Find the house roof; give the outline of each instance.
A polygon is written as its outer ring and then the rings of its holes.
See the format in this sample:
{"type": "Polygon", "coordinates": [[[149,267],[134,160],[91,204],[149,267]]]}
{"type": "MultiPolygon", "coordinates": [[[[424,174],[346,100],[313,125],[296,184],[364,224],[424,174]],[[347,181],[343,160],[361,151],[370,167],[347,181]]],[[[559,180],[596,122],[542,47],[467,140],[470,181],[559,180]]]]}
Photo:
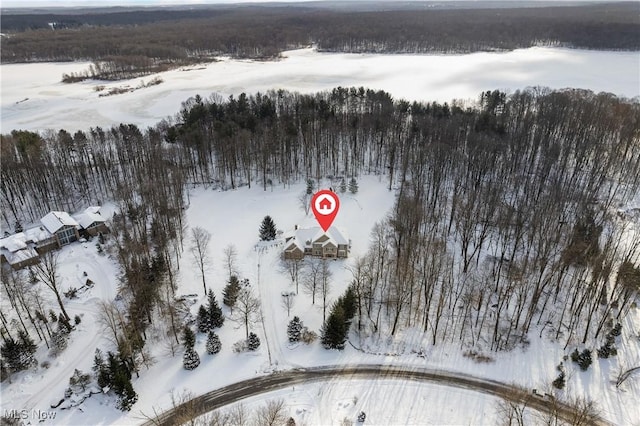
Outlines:
{"type": "Polygon", "coordinates": [[[16,252],[27,247],[26,242],[27,238],[24,232],[21,232],[4,238],[0,240],[0,248],[3,248],[12,253],[16,252]]]}
{"type": "Polygon", "coordinates": [[[4,255],[7,261],[10,265],[14,265],[24,261],[39,257],[38,253],[31,247],[25,248],[12,253],[3,250],[2,252],[4,255]]]}
{"type": "MultiPolygon", "coordinates": [[[[316,241],[324,246],[330,243],[335,246],[342,245],[349,245],[349,240],[346,232],[342,229],[335,227],[331,227],[325,233],[321,228],[316,226],[317,227],[301,228],[289,233],[286,240],[296,244],[302,249],[304,249],[304,247],[311,248],[316,241]],[[328,237],[325,241],[318,242],[324,236],[328,237]]],[[[289,248],[291,244],[287,244],[287,249],[289,248]]]]}
{"type": "Polygon", "coordinates": [[[304,247],[302,246],[301,245],[298,240],[294,238],[285,248],[285,251],[290,251],[296,248],[302,252],[304,252],[304,247]]]}
{"type": "Polygon", "coordinates": [[[52,211],[41,219],[41,222],[47,230],[53,234],[62,228],[66,226],[70,226],[77,227],[79,226],[78,222],[71,217],[67,212],[56,211],[52,211]]]}
{"type": "Polygon", "coordinates": [[[36,243],[41,241],[46,240],[52,237],[52,234],[43,226],[38,226],[40,227],[31,228],[24,231],[24,233],[26,236],[26,241],[30,241],[36,243]]]}
{"type": "Polygon", "coordinates": [[[96,222],[101,223],[105,222],[105,219],[100,215],[99,211],[100,207],[96,206],[86,208],[81,214],[74,216],[78,223],[82,228],[87,228],[96,222]]]}

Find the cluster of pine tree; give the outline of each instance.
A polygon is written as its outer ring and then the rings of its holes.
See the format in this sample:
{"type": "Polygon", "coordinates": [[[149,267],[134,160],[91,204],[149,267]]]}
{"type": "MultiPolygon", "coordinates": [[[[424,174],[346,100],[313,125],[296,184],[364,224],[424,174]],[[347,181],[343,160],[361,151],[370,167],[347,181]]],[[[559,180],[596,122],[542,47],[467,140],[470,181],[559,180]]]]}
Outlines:
{"type": "Polygon", "coordinates": [[[118,397],[118,408],[123,411],[129,411],[138,398],[137,394],[134,390],[131,381],[131,370],[125,361],[122,357],[109,351],[105,360],[100,350],[96,349],[94,360],[93,370],[97,380],[98,386],[105,391],[113,391],[118,397]]]}
{"type": "Polygon", "coordinates": [[[198,367],[200,363],[200,358],[198,354],[194,349],[195,343],[195,335],[191,329],[186,325],[183,330],[183,335],[182,335],[185,351],[183,357],[183,365],[186,370],[192,370],[198,367]]]}
{"type": "Polygon", "coordinates": [[[585,349],[580,353],[577,348],[570,355],[572,361],[578,364],[582,371],[586,371],[592,363],[592,355],[590,349],[585,349]]]}
{"type": "Polygon", "coordinates": [[[600,358],[608,358],[611,356],[616,356],[618,352],[616,347],[614,346],[615,342],[615,337],[621,334],[622,325],[618,322],[605,337],[605,344],[597,350],[598,356],[600,358]]]}
{"type": "Polygon", "coordinates": [[[224,317],[221,309],[217,301],[213,292],[209,289],[208,296],[207,306],[201,305],[198,311],[197,318],[197,322],[198,332],[207,333],[211,331],[215,328],[220,328],[224,323],[224,317]]]}
{"type": "Polygon", "coordinates": [[[14,339],[11,337],[4,337],[4,342],[0,348],[0,352],[4,361],[11,371],[15,372],[27,369],[37,364],[35,354],[37,347],[31,338],[24,331],[20,330],[18,333],[18,338],[14,339]]]}
{"type": "Polygon", "coordinates": [[[349,286],[345,294],[338,299],[333,305],[330,313],[322,328],[321,344],[327,349],[344,349],[351,322],[356,313],[356,298],[353,286],[349,286]]]}

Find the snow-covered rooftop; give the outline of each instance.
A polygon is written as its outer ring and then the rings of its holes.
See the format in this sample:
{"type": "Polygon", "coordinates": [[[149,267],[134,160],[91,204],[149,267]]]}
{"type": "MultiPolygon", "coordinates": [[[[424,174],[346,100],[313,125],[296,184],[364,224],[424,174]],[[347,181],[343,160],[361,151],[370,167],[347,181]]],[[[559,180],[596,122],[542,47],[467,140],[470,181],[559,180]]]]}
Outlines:
{"type": "Polygon", "coordinates": [[[99,206],[91,206],[86,209],[81,213],[75,216],[74,217],[78,223],[81,227],[86,229],[94,223],[99,222],[105,222],[105,218],[101,216],[99,212],[100,208],[99,206]]]}
{"type": "Polygon", "coordinates": [[[41,222],[44,226],[49,232],[54,233],[60,229],[65,226],[72,226],[77,227],[79,226],[78,222],[71,217],[67,212],[57,211],[52,211],[42,218],[41,222]]]}
{"type": "Polygon", "coordinates": [[[3,248],[12,253],[13,253],[26,248],[27,246],[26,244],[27,238],[24,232],[21,232],[4,238],[0,240],[0,248],[3,248]]]}
{"type": "Polygon", "coordinates": [[[287,234],[287,240],[292,238],[297,241],[299,247],[311,247],[312,244],[324,235],[328,235],[329,239],[323,242],[323,246],[330,242],[336,245],[349,245],[349,240],[345,230],[337,227],[330,227],[326,232],[316,225],[315,227],[305,228],[300,228],[287,234]]]}
{"type": "Polygon", "coordinates": [[[39,226],[37,227],[31,228],[24,231],[24,234],[27,236],[26,241],[30,241],[36,243],[41,241],[46,240],[52,237],[52,234],[43,226],[39,226]]]}
{"type": "Polygon", "coordinates": [[[14,265],[29,259],[38,258],[39,254],[31,247],[26,247],[26,248],[18,250],[14,252],[2,251],[7,261],[10,265],[14,265]]]}

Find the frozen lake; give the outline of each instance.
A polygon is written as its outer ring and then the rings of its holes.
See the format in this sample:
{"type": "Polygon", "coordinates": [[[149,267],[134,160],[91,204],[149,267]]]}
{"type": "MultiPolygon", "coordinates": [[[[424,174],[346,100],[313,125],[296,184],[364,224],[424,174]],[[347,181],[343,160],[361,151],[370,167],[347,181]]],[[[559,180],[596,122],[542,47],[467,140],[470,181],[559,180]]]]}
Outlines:
{"type": "Polygon", "coordinates": [[[531,48],[501,53],[478,53],[459,55],[382,55],[319,53],[309,48],[285,52],[282,61],[269,62],[223,59],[219,62],[161,73],[162,84],[118,95],[99,97],[111,87],[137,87],[142,80],[149,81],[153,76],[121,82],[86,81],[74,84],[61,84],[62,73],[80,72],[88,68],[88,62],[20,64],[0,65],[1,90],[1,132],[6,133],[14,129],[39,130],[64,128],[70,131],[98,126],[106,127],[124,122],[146,127],[178,112],[181,102],[197,94],[206,97],[215,92],[225,96],[282,88],[306,93],[338,87],[361,86],[388,91],[396,98],[443,102],[455,99],[477,99],[480,91],[498,89],[509,92],[531,86],[545,86],[556,89],[571,87],[611,93],[631,98],[640,96],[640,56],[638,52],[591,51],[556,48],[531,48]],[[94,90],[99,84],[107,87],[101,93],[94,90]]]}

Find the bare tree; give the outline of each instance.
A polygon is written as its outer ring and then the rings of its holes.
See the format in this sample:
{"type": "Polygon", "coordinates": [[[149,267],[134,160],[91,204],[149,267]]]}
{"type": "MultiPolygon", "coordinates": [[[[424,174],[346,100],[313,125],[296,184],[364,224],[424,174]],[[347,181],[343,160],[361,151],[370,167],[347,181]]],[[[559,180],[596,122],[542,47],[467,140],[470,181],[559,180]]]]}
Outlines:
{"type": "Polygon", "coordinates": [[[59,287],[60,283],[60,278],[58,273],[59,255],[55,252],[49,252],[41,256],[41,261],[34,266],[33,269],[37,278],[45,284],[55,295],[60,308],[63,314],[67,320],[71,320],[65,309],[62,300],[59,287]]]}
{"type": "Polygon", "coordinates": [[[287,310],[287,314],[288,318],[290,316],[290,312],[294,304],[294,294],[286,292],[282,294],[282,306],[287,310]]]}
{"type": "Polygon", "coordinates": [[[304,270],[304,259],[282,259],[282,270],[287,272],[291,280],[292,285],[295,285],[296,289],[296,294],[299,294],[299,279],[300,275],[304,270]]]}
{"type": "Polygon", "coordinates": [[[311,205],[310,203],[311,199],[311,194],[306,193],[308,192],[304,192],[298,197],[299,205],[303,210],[306,216],[307,214],[308,216],[311,205]]]}
{"type": "Polygon", "coordinates": [[[280,426],[286,422],[285,409],[283,399],[273,400],[267,401],[266,405],[259,407],[255,414],[255,424],[262,426],[280,426]]]}
{"type": "Polygon", "coordinates": [[[179,393],[174,390],[171,391],[171,399],[172,407],[175,411],[175,424],[194,426],[198,424],[196,420],[199,415],[201,408],[197,402],[197,400],[191,391],[185,389],[179,393]]]}
{"type": "Polygon", "coordinates": [[[230,409],[225,420],[227,420],[228,424],[240,426],[244,426],[250,424],[249,414],[246,409],[244,405],[241,403],[236,405],[230,409]]]}
{"type": "Polygon", "coordinates": [[[528,405],[527,401],[529,397],[524,391],[520,391],[518,395],[517,394],[518,399],[513,398],[508,400],[504,399],[499,400],[496,404],[496,408],[498,415],[498,420],[501,425],[510,426],[525,426],[525,413],[528,405]]]}
{"type": "Polygon", "coordinates": [[[249,335],[249,326],[260,320],[260,307],[261,307],[259,299],[255,297],[251,289],[247,284],[240,291],[234,307],[234,315],[233,320],[245,326],[246,339],[249,335]]]}
{"type": "Polygon", "coordinates": [[[194,263],[198,268],[201,274],[202,278],[204,292],[205,296],[207,292],[205,275],[210,265],[210,259],[208,249],[211,237],[210,233],[204,229],[199,227],[192,228],[192,235],[190,251],[194,263]]]}
{"type": "Polygon", "coordinates": [[[322,259],[320,271],[320,291],[322,295],[323,301],[323,324],[326,320],[326,310],[328,303],[328,295],[331,289],[331,280],[332,274],[329,268],[328,263],[326,259],[322,259]]]}
{"type": "Polygon", "coordinates": [[[569,404],[572,406],[573,410],[572,416],[569,423],[574,426],[578,426],[596,424],[601,420],[601,411],[594,401],[581,398],[576,398],[569,404]]]}
{"type": "Polygon", "coordinates": [[[306,293],[312,296],[312,304],[315,304],[315,298],[319,290],[321,283],[322,266],[322,262],[318,259],[312,259],[308,264],[307,273],[304,279],[303,285],[306,293]]]}
{"type": "Polygon", "coordinates": [[[231,279],[231,276],[237,274],[237,250],[234,244],[230,244],[224,248],[224,262],[229,274],[229,279],[231,279]]]}

